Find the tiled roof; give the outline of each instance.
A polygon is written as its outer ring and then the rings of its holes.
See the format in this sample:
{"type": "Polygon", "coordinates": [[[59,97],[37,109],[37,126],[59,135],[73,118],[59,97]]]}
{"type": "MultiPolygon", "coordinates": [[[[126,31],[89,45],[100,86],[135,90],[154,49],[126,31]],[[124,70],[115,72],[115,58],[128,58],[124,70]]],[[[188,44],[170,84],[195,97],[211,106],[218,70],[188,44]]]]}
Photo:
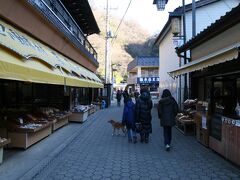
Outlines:
{"type": "Polygon", "coordinates": [[[191,39],[182,46],[178,48],[177,47],[177,52],[180,53],[188,49],[195,47],[200,44],[206,41],[229,28],[239,23],[240,23],[240,3],[238,6],[234,8],[229,12],[228,12],[223,16],[219,17],[221,18],[217,20],[194,37],[194,38],[191,39]]]}
{"type": "Polygon", "coordinates": [[[159,67],[159,57],[151,57],[147,56],[143,56],[141,57],[137,57],[132,61],[128,64],[128,66],[127,70],[129,71],[134,68],[138,66],[145,67],[159,67]]]}

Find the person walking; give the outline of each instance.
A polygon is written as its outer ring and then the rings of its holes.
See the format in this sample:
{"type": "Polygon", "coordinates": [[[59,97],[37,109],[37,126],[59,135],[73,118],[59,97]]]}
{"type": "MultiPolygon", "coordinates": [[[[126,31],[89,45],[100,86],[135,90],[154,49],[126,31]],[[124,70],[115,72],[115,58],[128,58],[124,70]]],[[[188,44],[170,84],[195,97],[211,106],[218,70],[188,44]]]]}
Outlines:
{"type": "Polygon", "coordinates": [[[136,89],[134,92],[135,103],[136,101],[137,103],[137,99],[139,98],[139,93],[136,89]]]}
{"type": "Polygon", "coordinates": [[[135,117],[136,115],[136,122],[137,122],[141,123],[141,127],[140,134],[141,142],[144,143],[142,142],[148,143],[149,141],[149,134],[152,133],[152,126],[151,122],[152,118],[151,113],[152,106],[153,106],[150,94],[148,90],[146,89],[141,89],[140,93],[140,97],[137,99],[136,104],[135,117]]]}
{"type": "Polygon", "coordinates": [[[129,144],[130,142],[137,143],[137,140],[135,128],[135,105],[132,101],[131,97],[129,97],[126,99],[126,103],[124,105],[123,115],[122,119],[122,123],[127,127],[128,140],[129,144]]]}
{"type": "Polygon", "coordinates": [[[116,98],[117,100],[117,105],[120,106],[121,106],[121,102],[122,92],[121,94],[120,90],[117,90],[116,98]]]}
{"type": "Polygon", "coordinates": [[[161,126],[163,127],[164,143],[166,151],[169,151],[170,149],[171,142],[172,138],[172,127],[175,126],[176,122],[175,123],[175,118],[178,112],[178,105],[176,101],[172,96],[170,91],[168,89],[164,89],[160,100],[159,99],[158,108],[158,118],[159,116],[161,126]]]}
{"type": "Polygon", "coordinates": [[[129,97],[129,95],[127,90],[126,88],[122,94],[124,99],[124,105],[126,103],[129,97]]]}

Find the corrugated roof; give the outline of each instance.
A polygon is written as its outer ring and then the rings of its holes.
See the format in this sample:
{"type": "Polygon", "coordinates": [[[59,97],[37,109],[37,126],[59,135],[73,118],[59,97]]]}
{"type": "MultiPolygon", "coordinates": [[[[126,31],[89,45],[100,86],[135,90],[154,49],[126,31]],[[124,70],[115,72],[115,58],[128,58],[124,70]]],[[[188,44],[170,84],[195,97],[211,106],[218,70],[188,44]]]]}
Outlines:
{"type": "Polygon", "coordinates": [[[223,16],[219,17],[221,18],[217,20],[194,37],[194,38],[191,39],[181,47],[177,48],[177,53],[180,53],[187,50],[197,46],[197,45],[201,44],[206,41],[215,36],[235,25],[238,23],[240,23],[240,3],[238,6],[234,8],[229,12],[228,12],[223,16]]]}

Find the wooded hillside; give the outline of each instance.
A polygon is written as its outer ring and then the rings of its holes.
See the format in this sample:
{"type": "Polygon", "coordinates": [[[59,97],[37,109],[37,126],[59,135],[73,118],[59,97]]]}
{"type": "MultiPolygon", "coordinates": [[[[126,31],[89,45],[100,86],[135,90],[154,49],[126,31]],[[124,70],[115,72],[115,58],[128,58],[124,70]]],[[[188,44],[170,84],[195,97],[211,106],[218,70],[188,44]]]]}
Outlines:
{"type": "MultiPolygon", "coordinates": [[[[112,39],[111,43],[110,52],[110,58],[112,63],[120,63],[121,65],[118,70],[115,74],[117,77],[117,81],[121,81],[124,76],[126,75],[127,71],[127,64],[131,61],[138,56],[158,56],[158,48],[153,46],[154,41],[156,37],[151,37],[140,25],[134,22],[127,21],[123,21],[117,33],[112,35],[117,37],[112,39]]],[[[92,35],[88,37],[88,39],[96,50],[98,54],[98,58],[99,64],[98,73],[104,77],[105,67],[105,39],[106,33],[105,12],[102,12],[95,9],[93,12],[101,32],[99,35],[92,35]]],[[[110,29],[112,33],[115,33],[118,26],[120,22],[120,19],[110,16],[110,29]]]]}

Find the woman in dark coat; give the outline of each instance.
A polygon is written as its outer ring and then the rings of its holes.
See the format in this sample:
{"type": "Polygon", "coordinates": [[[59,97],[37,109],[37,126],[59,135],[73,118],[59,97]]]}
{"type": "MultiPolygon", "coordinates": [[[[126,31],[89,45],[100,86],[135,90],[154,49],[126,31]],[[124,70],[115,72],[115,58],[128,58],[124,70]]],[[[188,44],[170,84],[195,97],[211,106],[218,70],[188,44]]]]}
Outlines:
{"type": "Polygon", "coordinates": [[[124,104],[124,108],[122,122],[125,126],[126,124],[128,136],[128,142],[132,142],[132,140],[135,144],[137,141],[137,140],[135,128],[135,104],[133,103],[131,98],[129,97],[130,98],[126,99],[126,103],[124,104]]]}
{"type": "Polygon", "coordinates": [[[172,96],[169,90],[164,88],[161,99],[158,104],[158,116],[160,120],[161,126],[163,126],[164,139],[164,143],[167,151],[169,151],[172,137],[172,127],[176,124],[175,119],[176,116],[178,112],[178,106],[176,101],[172,96]]]}
{"type": "Polygon", "coordinates": [[[149,139],[149,134],[152,133],[152,126],[151,122],[152,118],[151,113],[152,106],[153,106],[150,94],[147,89],[142,89],[140,92],[141,94],[139,98],[137,99],[136,106],[135,115],[136,113],[136,122],[140,122],[142,126],[141,133],[140,131],[141,142],[143,142],[148,143],[149,139]]]}

